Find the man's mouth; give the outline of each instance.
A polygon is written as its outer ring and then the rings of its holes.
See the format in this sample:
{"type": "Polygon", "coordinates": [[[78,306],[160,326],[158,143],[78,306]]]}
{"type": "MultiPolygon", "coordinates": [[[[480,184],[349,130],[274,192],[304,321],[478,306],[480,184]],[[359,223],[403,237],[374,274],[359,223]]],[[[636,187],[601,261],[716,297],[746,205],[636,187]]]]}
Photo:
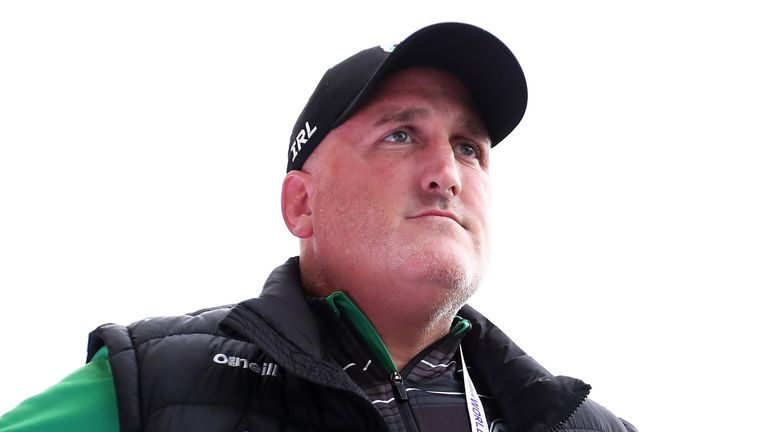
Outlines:
{"type": "Polygon", "coordinates": [[[449,211],[442,210],[438,209],[431,209],[420,212],[415,215],[407,218],[411,219],[433,217],[447,218],[452,220],[462,227],[466,229],[466,227],[461,223],[460,219],[456,214],[449,211]]]}

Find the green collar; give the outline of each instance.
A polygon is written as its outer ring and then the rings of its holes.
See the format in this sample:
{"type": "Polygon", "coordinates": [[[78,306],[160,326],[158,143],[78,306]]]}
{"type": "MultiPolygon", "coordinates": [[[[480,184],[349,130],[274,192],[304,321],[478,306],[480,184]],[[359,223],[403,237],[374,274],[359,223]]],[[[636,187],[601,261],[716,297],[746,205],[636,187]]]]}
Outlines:
{"type": "MultiPolygon", "coordinates": [[[[326,302],[334,314],[338,317],[343,317],[350,322],[367,345],[380,365],[386,368],[389,373],[397,371],[391,356],[379,334],[367,317],[345,293],[338,291],[326,296],[326,302]]],[[[450,332],[451,335],[462,335],[471,328],[471,323],[466,319],[456,316],[453,320],[450,332]]]]}

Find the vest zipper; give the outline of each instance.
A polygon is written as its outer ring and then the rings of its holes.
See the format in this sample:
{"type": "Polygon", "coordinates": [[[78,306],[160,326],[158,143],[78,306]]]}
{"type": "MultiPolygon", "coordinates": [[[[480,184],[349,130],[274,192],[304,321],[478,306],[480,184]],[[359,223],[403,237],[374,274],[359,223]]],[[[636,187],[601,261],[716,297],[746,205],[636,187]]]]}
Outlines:
{"type": "Polygon", "coordinates": [[[408,399],[407,390],[402,377],[396,370],[391,373],[390,379],[394,389],[394,393],[398,399],[398,400],[403,401],[407,401],[408,399]]]}
{"type": "Polygon", "coordinates": [[[411,431],[418,432],[418,428],[413,415],[412,409],[408,401],[407,388],[403,378],[396,369],[391,373],[390,378],[393,388],[393,392],[397,401],[397,405],[406,430],[411,431]]]}
{"type": "MultiPolygon", "coordinates": [[[[353,301],[342,292],[335,292],[326,297],[326,301],[330,309],[337,317],[347,319],[357,331],[373,355],[375,360],[390,374],[390,381],[401,417],[407,430],[418,432],[418,428],[410,405],[408,401],[407,388],[403,378],[398,371],[385,344],[365,314],[355,305],[353,301]]],[[[467,320],[456,317],[452,323],[450,333],[434,344],[441,343],[445,337],[458,335],[468,331],[471,325],[467,320]]],[[[408,373],[420,359],[414,357],[403,370],[408,373]]]]}
{"type": "MultiPolygon", "coordinates": [[[[393,392],[397,401],[397,405],[407,431],[419,431],[411,406],[408,401],[407,388],[404,379],[392,362],[387,369],[391,370],[390,379],[393,388],[393,392]]],[[[447,337],[451,337],[464,332],[469,329],[470,325],[465,319],[453,326],[450,334],[445,336],[422,352],[428,352],[437,345],[444,343],[447,337]]],[[[406,375],[422,360],[424,356],[420,355],[410,360],[402,370],[406,375]]]]}

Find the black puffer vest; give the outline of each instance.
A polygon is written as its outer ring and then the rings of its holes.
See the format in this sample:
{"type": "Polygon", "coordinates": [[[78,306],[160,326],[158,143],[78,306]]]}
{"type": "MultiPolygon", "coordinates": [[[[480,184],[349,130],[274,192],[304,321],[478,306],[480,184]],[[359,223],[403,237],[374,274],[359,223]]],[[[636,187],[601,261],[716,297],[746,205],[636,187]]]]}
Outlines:
{"type": "MultiPolygon", "coordinates": [[[[182,316],[146,319],[127,327],[108,323],[91,332],[88,360],[103,346],[107,346],[117,395],[121,432],[153,431],[386,431],[386,424],[362,392],[323,348],[313,316],[306,302],[300,281],[296,257],[274,271],[267,281],[261,296],[230,307],[213,308],[182,316]]],[[[587,398],[589,386],[578,380],[562,376],[554,377],[521,350],[498,329],[470,307],[464,307],[459,314],[472,323],[472,328],[462,341],[468,361],[478,372],[478,378],[491,392],[503,414],[509,431],[583,430],[623,432],[636,430],[587,398]]]]}

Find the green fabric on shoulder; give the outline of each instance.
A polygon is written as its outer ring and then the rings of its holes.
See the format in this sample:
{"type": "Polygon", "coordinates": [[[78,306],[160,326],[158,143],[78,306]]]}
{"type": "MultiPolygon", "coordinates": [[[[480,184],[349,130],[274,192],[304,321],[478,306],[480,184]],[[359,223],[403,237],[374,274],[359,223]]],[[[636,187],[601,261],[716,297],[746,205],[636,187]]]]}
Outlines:
{"type": "Polygon", "coordinates": [[[64,431],[97,432],[119,432],[118,413],[114,385],[106,347],[102,347],[90,362],[45,391],[22,402],[17,407],[0,417],[0,429],[4,432],[34,432],[38,431],[55,432],[64,431]]]}

